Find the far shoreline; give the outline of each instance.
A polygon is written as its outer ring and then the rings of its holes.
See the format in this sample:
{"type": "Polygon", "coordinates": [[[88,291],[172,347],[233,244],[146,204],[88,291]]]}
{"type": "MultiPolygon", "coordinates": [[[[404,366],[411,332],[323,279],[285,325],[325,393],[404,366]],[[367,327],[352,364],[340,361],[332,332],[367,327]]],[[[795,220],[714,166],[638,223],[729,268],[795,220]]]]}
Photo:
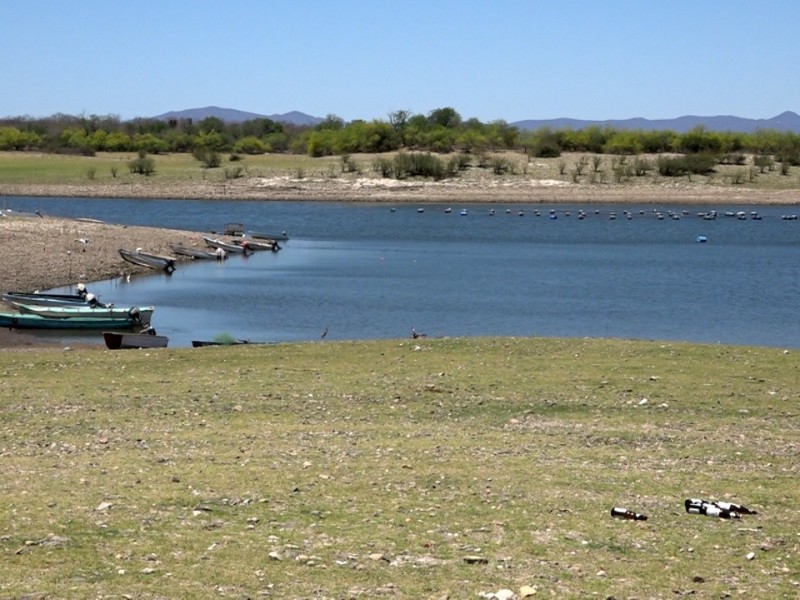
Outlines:
{"type": "Polygon", "coordinates": [[[800,205],[800,190],[761,190],[720,186],[695,185],[686,183],[668,185],[582,184],[547,185],[535,180],[511,181],[496,180],[470,181],[449,180],[441,182],[423,181],[343,180],[277,178],[269,182],[245,180],[221,183],[204,181],[173,183],[153,181],[131,184],[111,184],[103,182],[88,182],[84,184],[0,184],[0,198],[18,197],[176,200],[283,201],[314,202],[388,203],[539,204],[617,204],[712,205],[800,205]]]}

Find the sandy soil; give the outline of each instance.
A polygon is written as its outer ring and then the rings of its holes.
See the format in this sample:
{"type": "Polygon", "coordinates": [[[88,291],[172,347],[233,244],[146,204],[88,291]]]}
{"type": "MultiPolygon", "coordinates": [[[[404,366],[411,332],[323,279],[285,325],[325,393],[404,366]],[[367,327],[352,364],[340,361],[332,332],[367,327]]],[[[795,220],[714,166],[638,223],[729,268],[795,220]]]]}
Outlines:
{"type": "Polygon", "coordinates": [[[104,181],[90,181],[77,185],[36,185],[0,184],[0,196],[47,196],[70,197],[238,199],[382,202],[580,203],[624,202],[651,203],[684,203],[797,204],[800,200],[798,190],[757,190],[741,186],[712,185],[685,181],[654,182],[648,179],[631,184],[604,184],[574,183],[562,180],[522,176],[490,176],[483,170],[467,170],[456,179],[441,181],[410,181],[350,174],[336,177],[311,176],[300,179],[290,175],[259,176],[223,181],[198,181],[171,183],[146,178],[136,183],[104,181]]]}

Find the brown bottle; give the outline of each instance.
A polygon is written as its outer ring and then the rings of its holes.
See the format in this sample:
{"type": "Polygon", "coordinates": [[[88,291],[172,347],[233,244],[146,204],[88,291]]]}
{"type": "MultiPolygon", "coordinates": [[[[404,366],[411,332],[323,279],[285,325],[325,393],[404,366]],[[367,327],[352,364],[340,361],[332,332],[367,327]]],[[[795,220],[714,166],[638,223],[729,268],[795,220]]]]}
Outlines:
{"type": "Polygon", "coordinates": [[[648,517],[644,514],[636,513],[625,508],[618,507],[614,507],[611,511],[611,516],[615,518],[642,521],[647,520],[648,517]]]}

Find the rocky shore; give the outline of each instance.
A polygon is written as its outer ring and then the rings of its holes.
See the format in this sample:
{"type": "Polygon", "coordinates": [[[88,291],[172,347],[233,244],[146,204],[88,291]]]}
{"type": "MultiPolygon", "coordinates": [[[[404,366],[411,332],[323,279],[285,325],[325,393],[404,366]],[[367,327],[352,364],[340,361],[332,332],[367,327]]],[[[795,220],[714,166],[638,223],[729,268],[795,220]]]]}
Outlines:
{"type": "MultiPolygon", "coordinates": [[[[0,216],[0,243],[3,259],[0,263],[0,290],[34,291],[113,278],[147,270],[123,261],[118,252],[119,248],[141,248],[156,254],[171,254],[169,244],[175,244],[204,247],[201,233],[145,227],[134,227],[90,221],[39,216],[0,216]]],[[[14,331],[0,329],[0,347],[38,344],[36,338],[14,331]]],[[[2,305],[2,310],[11,310],[8,306],[2,305]]]]}

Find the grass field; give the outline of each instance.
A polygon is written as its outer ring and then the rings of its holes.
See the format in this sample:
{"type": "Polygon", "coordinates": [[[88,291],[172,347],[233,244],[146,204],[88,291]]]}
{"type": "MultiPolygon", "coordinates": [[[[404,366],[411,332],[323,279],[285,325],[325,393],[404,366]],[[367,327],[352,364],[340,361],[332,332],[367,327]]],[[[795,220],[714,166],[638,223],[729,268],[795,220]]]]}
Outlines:
{"type": "MultiPolygon", "coordinates": [[[[134,153],[99,153],[93,157],[14,152],[0,152],[0,183],[32,185],[62,184],[67,185],[97,185],[143,183],[151,185],[193,183],[201,180],[217,183],[226,181],[226,170],[242,167],[242,177],[260,177],[329,178],[362,176],[379,177],[372,167],[376,156],[371,154],[351,156],[355,170],[343,170],[342,157],[336,156],[315,158],[303,155],[275,154],[248,156],[234,162],[225,154],[220,168],[206,169],[189,154],[151,155],[155,162],[155,173],[148,177],[129,173],[128,163],[137,157],[134,153]]],[[[493,175],[491,168],[473,170],[470,176],[493,177],[500,181],[535,180],[552,180],[575,183],[572,173],[575,164],[582,159],[587,163],[577,182],[599,188],[687,183],[716,188],[727,187],[738,190],[752,190],[775,191],[800,189],[800,168],[792,167],[783,175],[778,166],[762,173],[752,167],[752,156],[747,166],[718,165],[714,173],[704,176],[662,177],[654,170],[642,177],[634,176],[622,182],[614,181],[612,164],[613,156],[599,155],[600,163],[595,171],[590,154],[565,154],[558,158],[529,159],[520,153],[501,153],[513,167],[512,172],[502,175],[493,175]]],[[[479,162],[474,155],[471,162],[474,168],[479,162]]],[[[645,157],[654,163],[658,157],[645,157]]]]}
{"type": "Polygon", "coordinates": [[[797,480],[800,473],[800,361],[796,352],[773,349],[620,341],[533,339],[423,339],[148,351],[34,350],[0,352],[0,598],[66,598],[476,598],[505,588],[544,597],[653,598],[796,598],[800,590],[800,518],[797,480]],[[685,513],[683,501],[690,497],[741,502],[760,513],[729,521],[685,513]],[[620,521],[609,516],[614,505],[648,514],[647,522],[620,521]]]}

